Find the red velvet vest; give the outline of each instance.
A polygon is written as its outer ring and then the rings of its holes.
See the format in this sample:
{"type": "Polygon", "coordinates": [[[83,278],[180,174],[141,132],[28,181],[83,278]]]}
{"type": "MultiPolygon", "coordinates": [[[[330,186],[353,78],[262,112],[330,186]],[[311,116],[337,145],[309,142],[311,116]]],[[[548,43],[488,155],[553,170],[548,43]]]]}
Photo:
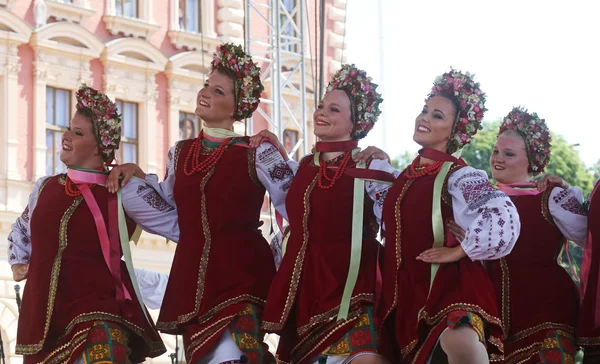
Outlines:
{"type": "MultiPolygon", "coordinates": [[[[312,155],[303,159],[288,193],[286,204],[290,226],[290,237],[287,244],[285,256],[272,284],[263,316],[263,326],[267,331],[280,333],[287,322],[300,337],[311,337],[306,347],[298,347],[293,354],[294,361],[298,361],[305,354],[316,349],[323,349],[335,341],[346,332],[347,327],[338,324],[334,329],[331,324],[337,315],[349,269],[351,248],[352,214],[354,195],[354,178],[345,174],[329,190],[318,187],[317,177],[319,168],[313,164],[312,155]],[[325,340],[319,340],[324,335],[329,337],[325,340]]],[[[379,244],[376,238],[378,227],[373,211],[373,201],[365,193],[362,254],[357,282],[352,295],[350,317],[360,311],[363,304],[373,304],[376,284],[377,257],[379,244]]],[[[280,359],[285,360],[285,354],[279,350],[280,359]]]]}
{"type": "MultiPolygon", "coordinates": [[[[17,349],[24,354],[39,354],[43,356],[55,350],[58,339],[75,335],[79,324],[90,323],[94,321],[111,321],[121,324],[133,334],[130,341],[132,361],[141,360],[149,356],[155,356],[165,351],[162,341],[151,323],[147,322],[139,304],[124,262],[121,267],[121,278],[134,300],[118,302],[115,297],[115,284],[103,256],[94,219],[82,196],[72,197],[65,194],[65,175],[51,177],[41,186],[37,203],[31,217],[31,237],[32,251],[27,282],[24,290],[17,336],[17,349]]],[[[109,192],[104,187],[94,186],[92,191],[107,225],[109,192]]],[[[130,237],[136,226],[130,222],[129,227],[130,237]]]]}
{"type": "MultiPolygon", "coordinates": [[[[263,237],[259,228],[261,207],[264,200],[265,189],[257,178],[255,167],[256,150],[230,144],[216,165],[206,172],[199,172],[188,176],[184,170],[185,161],[194,140],[186,140],[177,145],[174,158],[176,178],[174,189],[174,198],[178,212],[180,236],[157,326],[163,331],[170,333],[182,333],[181,326],[187,323],[210,323],[216,314],[245,302],[263,306],[275,270],[274,260],[269,245],[263,237]]],[[[202,154],[202,161],[209,156],[202,154]]],[[[247,142],[248,138],[244,136],[243,141],[247,142]]]]}

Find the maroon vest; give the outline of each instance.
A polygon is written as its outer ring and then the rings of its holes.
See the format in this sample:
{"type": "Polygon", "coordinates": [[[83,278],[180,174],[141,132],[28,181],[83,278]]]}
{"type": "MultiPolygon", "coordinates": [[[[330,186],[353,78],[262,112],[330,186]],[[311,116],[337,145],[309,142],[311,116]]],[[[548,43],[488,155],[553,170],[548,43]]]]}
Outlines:
{"type": "MultiPolygon", "coordinates": [[[[132,360],[142,360],[150,355],[155,356],[165,351],[162,341],[152,324],[148,323],[138,302],[124,262],[121,267],[121,278],[134,300],[118,302],[115,297],[115,284],[103,256],[94,219],[82,196],[72,197],[65,194],[65,175],[50,177],[41,187],[37,204],[31,218],[31,237],[32,251],[27,282],[24,291],[18,328],[17,341],[18,350],[26,354],[38,353],[43,356],[55,350],[59,339],[75,334],[78,324],[104,320],[120,323],[133,334],[131,340],[132,360]]],[[[108,228],[108,192],[105,187],[96,186],[91,189],[108,228]]],[[[130,222],[128,225],[130,236],[136,226],[130,222]]]]}
{"type": "MultiPolygon", "coordinates": [[[[466,257],[457,262],[440,265],[430,292],[431,265],[416,259],[419,254],[433,246],[432,214],[433,190],[436,175],[428,175],[410,180],[405,173],[401,174],[389,191],[385,199],[383,211],[383,218],[386,239],[384,252],[382,302],[378,312],[385,328],[382,332],[388,333],[394,343],[382,349],[386,356],[393,361],[409,360],[418,363],[424,363],[442,331],[447,326],[446,320],[449,312],[460,311],[476,313],[490,325],[485,334],[493,336],[498,344],[501,334],[500,322],[493,287],[481,263],[472,261],[466,257]]],[[[441,207],[444,226],[453,216],[451,197],[443,190],[441,207]]],[[[455,240],[446,232],[444,246],[455,246],[455,240]]],[[[454,164],[452,172],[461,167],[454,164]]],[[[488,349],[494,353],[498,348],[488,349]]]]}
{"type": "MultiPolygon", "coordinates": [[[[545,192],[537,195],[513,196],[511,198],[519,214],[521,225],[520,235],[510,254],[503,258],[487,262],[487,268],[495,289],[508,342],[514,342],[515,335],[522,338],[532,335],[537,331],[545,331],[551,328],[573,331],[576,323],[579,307],[578,289],[569,275],[557,262],[557,258],[565,239],[554,223],[548,209],[548,199],[553,186],[545,192]],[[524,330],[527,330],[527,335],[523,335],[524,330]]],[[[522,348],[512,345],[509,351],[515,351],[522,348]]]]}
{"type": "MultiPolygon", "coordinates": [[[[265,189],[257,178],[255,170],[255,158],[256,150],[237,145],[229,145],[216,165],[206,172],[199,172],[189,176],[184,171],[185,161],[194,140],[186,140],[177,145],[174,159],[176,178],[174,189],[174,198],[178,212],[180,236],[157,326],[163,331],[171,333],[181,332],[181,325],[191,322],[207,322],[218,312],[240,302],[249,302],[263,306],[275,269],[274,260],[269,246],[259,229],[261,208],[264,200],[265,189]]],[[[200,156],[203,161],[209,154],[200,156]]],[[[244,136],[243,141],[247,143],[248,138],[244,136]]]]}

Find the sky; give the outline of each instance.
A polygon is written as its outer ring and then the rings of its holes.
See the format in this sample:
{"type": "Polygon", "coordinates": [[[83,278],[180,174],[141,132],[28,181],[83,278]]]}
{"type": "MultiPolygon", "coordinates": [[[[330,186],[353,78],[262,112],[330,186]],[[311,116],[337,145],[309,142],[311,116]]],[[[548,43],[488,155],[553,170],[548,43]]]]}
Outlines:
{"type": "Polygon", "coordinates": [[[596,20],[600,11],[600,2],[595,0],[556,1],[552,0],[505,0],[501,1],[467,0],[404,1],[400,0],[347,0],[346,41],[347,62],[354,63],[371,75],[383,94],[382,115],[375,127],[360,146],[375,145],[387,151],[392,158],[405,151],[416,152],[420,147],[412,140],[414,122],[435,77],[453,68],[474,73],[487,97],[485,120],[499,120],[515,106],[523,106],[543,117],[552,131],[565,137],[569,143],[576,144],[583,161],[589,166],[600,159],[600,149],[596,147],[600,140],[600,22],[596,20]]]}

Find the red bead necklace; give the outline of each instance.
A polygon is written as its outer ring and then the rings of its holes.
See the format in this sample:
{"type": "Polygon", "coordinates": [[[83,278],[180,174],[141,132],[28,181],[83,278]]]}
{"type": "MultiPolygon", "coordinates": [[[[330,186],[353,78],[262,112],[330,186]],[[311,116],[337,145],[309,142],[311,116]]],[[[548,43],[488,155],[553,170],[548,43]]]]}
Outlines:
{"type": "Polygon", "coordinates": [[[198,136],[194,141],[186,157],[184,165],[184,173],[189,176],[193,175],[197,172],[206,172],[216,165],[224,153],[228,146],[228,144],[233,138],[228,138],[207,157],[202,162],[200,159],[202,148],[202,142],[203,132],[198,136]],[[187,167],[191,164],[191,168],[187,167]]]}
{"type": "Polygon", "coordinates": [[[421,159],[417,158],[408,166],[408,170],[407,177],[410,178],[418,178],[427,175],[433,175],[438,173],[445,161],[436,161],[433,163],[427,165],[419,164],[416,161],[421,159]]]}
{"type": "MultiPolygon", "coordinates": [[[[81,195],[81,192],[68,176],[66,176],[65,188],[65,192],[68,196],[72,197],[76,197],[81,195]]],[[[95,170],[100,171],[105,171],[104,167],[100,167],[95,169],[95,170]]],[[[90,188],[94,188],[95,184],[89,184],[90,188]]]]}
{"type": "Polygon", "coordinates": [[[339,180],[344,173],[348,165],[351,158],[351,153],[347,152],[342,161],[339,165],[332,178],[327,175],[327,163],[323,159],[321,154],[319,162],[318,183],[319,187],[323,189],[328,189],[332,188],[335,184],[337,180],[339,180]],[[330,181],[328,185],[323,182],[323,177],[326,181],[330,181]]]}

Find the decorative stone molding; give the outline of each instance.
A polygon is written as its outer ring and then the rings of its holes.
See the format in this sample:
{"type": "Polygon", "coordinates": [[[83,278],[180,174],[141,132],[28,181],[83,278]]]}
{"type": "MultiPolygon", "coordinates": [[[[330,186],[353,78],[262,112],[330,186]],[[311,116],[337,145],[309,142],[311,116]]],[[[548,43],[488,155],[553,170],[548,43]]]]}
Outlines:
{"type": "Polygon", "coordinates": [[[46,0],[47,12],[48,17],[53,17],[58,20],[62,20],[85,25],[88,18],[97,12],[89,7],[89,2],[80,0],[72,3],[56,0],[46,0]]]}
{"type": "Polygon", "coordinates": [[[170,58],[165,72],[169,80],[169,113],[168,130],[169,146],[173,146],[179,137],[179,111],[193,113],[196,108],[196,102],[197,94],[209,72],[212,56],[206,53],[195,51],[191,51],[177,54],[170,58]]]}
{"type": "Polygon", "coordinates": [[[138,127],[138,161],[141,167],[151,173],[156,173],[157,165],[157,157],[155,149],[151,147],[157,138],[156,133],[157,123],[156,114],[156,102],[158,95],[157,86],[155,80],[156,74],[164,71],[168,60],[161,51],[151,44],[141,39],[129,38],[118,38],[107,43],[105,49],[100,58],[105,68],[104,79],[104,90],[111,99],[119,99],[125,101],[138,103],[138,118],[139,122],[138,127]]]}
{"type": "Polygon", "coordinates": [[[145,38],[147,39],[160,29],[160,25],[153,22],[152,15],[152,0],[138,0],[138,9],[139,17],[135,18],[121,16],[116,14],[115,3],[114,1],[106,1],[105,15],[103,17],[106,27],[112,35],[124,34],[126,36],[145,38]]]}
{"type": "MultiPolygon", "coordinates": [[[[16,120],[20,120],[18,106],[18,74],[21,68],[20,59],[18,55],[18,46],[28,42],[33,29],[24,21],[8,10],[0,9],[0,30],[0,45],[0,140],[4,141],[0,145],[0,180],[18,180],[22,179],[17,163],[18,159],[18,133],[20,128],[26,128],[26,126],[16,120]]],[[[0,189],[0,209],[10,207],[9,198],[17,194],[6,186],[0,189]]]]}
{"type": "Polygon", "coordinates": [[[333,48],[334,57],[329,62],[329,73],[335,73],[340,68],[342,63],[346,61],[346,56],[344,51],[346,47],[344,43],[344,36],[346,16],[346,4],[347,0],[334,0],[332,5],[327,8],[327,16],[329,20],[333,21],[333,28],[328,30],[328,46],[333,48]]]}
{"type": "Polygon", "coordinates": [[[204,50],[215,50],[223,41],[215,37],[203,36],[201,34],[189,32],[182,30],[169,30],[168,35],[170,39],[172,44],[178,49],[196,50],[201,51],[204,45],[204,50]]]}
{"type": "Polygon", "coordinates": [[[245,14],[243,2],[242,0],[218,0],[217,21],[218,19],[217,31],[218,35],[226,42],[232,42],[238,44],[244,44],[244,18],[245,14]]]}
{"type": "MultiPolygon", "coordinates": [[[[82,82],[91,84],[93,80],[90,64],[91,60],[99,57],[105,46],[95,35],[79,25],[67,22],[58,22],[45,25],[32,33],[30,44],[35,51],[34,68],[34,164],[33,176],[35,180],[45,175],[46,143],[45,131],[46,117],[46,87],[50,86],[75,91],[82,82]]],[[[74,111],[75,96],[73,91],[72,96],[72,111],[74,111]]]]}

